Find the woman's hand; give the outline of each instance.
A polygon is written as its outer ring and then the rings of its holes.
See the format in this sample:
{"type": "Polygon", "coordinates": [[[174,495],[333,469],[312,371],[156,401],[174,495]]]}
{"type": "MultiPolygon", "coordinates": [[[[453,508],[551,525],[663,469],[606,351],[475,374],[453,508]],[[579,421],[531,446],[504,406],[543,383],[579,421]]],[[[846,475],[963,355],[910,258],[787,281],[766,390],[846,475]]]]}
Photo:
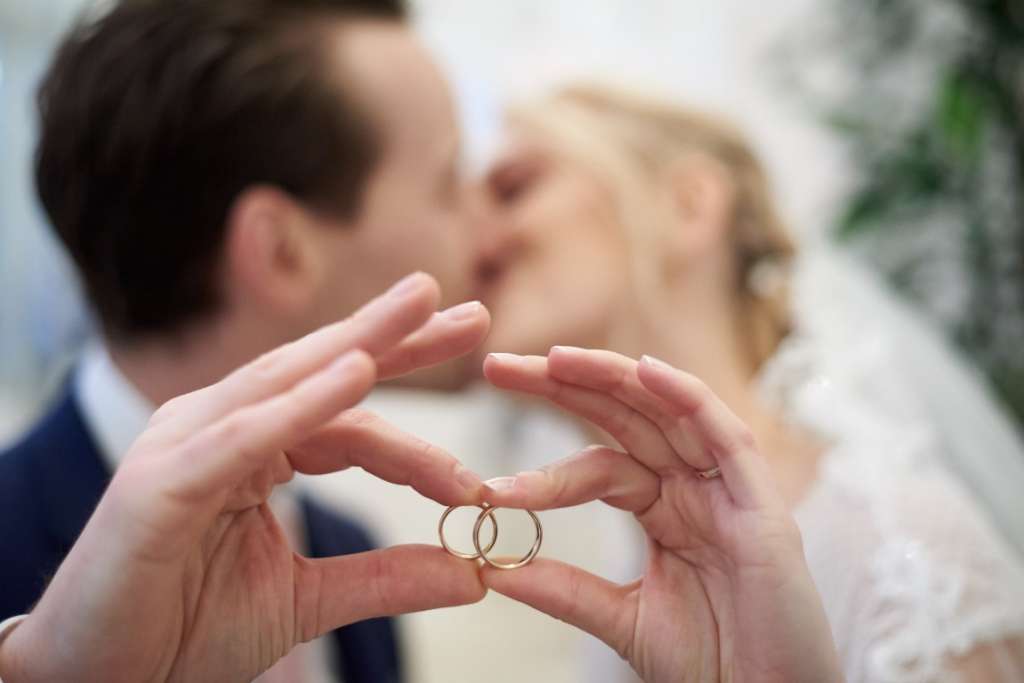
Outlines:
{"type": "Polygon", "coordinates": [[[0,675],[10,682],[49,681],[250,681],[297,645],[348,623],[372,617],[478,601],[485,593],[476,568],[435,547],[407,546],[327,559],[308,559],[293,552],[266,502],[272,490],[298,472],[319,474],[356,466],[388,481],[404,484],[445,505],[479,504],[483,484],[452,457],[394,429],[366,412],[350,410],[381,377],[395,375],[469,351],[484,337],[489,321],[486,309],[471,303],[452,314],[434,313],[440,294],[433,278],[420,274],[411,276],[349,318],[263,356],[214,385],[164,404],[135,444],[38,606],[0,647],[0,675]]]}
{"type": "Polygon", "coordinates": [[[769,470],[749,431],[705,385],[692,376],[648,357],[639,362],[611,352],[555,347],[547,358],[493,354],[485,362],[485,374],[495,386],[542,396],[609,432],[625,451],[596,446],[546,468],[493,482],[485,500],[496,506],[539,510],[571,506],[597,500],[633,513],[648,534],[648,556],[643,577],[623,587],[568,565],[543,558],[518,571],[484,570],[485,585],[587,631],[614,648],[649,683],[689,681],[766,681],[819,683],[843,679],[830,630],[803,556],[800,534],[775,487],[769,470]],[[696,474],[718,467],[721,476],[705,480],[696,474]]]}

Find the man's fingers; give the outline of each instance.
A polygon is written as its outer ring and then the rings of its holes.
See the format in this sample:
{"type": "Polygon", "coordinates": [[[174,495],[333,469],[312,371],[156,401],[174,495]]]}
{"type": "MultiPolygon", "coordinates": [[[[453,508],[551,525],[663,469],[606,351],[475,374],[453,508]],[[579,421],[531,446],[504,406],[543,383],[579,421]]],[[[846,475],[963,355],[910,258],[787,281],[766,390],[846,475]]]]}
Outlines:
{"type": "Polygon", "coordinates": [[[420,545],[407,545],[362,553],[322,559],[303,559],[298,563],[295,588],[299,623],[304,632],[299,635],[304,640],[312,639],[342,626],[365,619],[474,603],[482,599],[486,593],[476,563],[454,557],[439,547],[420,545]]]}
{"type": "Polygon", "coordinates": [[[778,497],[768,465],[761,456],[749,428],[699,379],[653,358],[644,357],[637,370],[639,380],[651,391],[665,400],[682,416],[686,416],[708,445],[722,471],[722,477],[731,496],[738,505],[745,507],[757,507],[777,502],[778,497]]]}
{"type": "Polygon", "coordinates": [[[480,503],[483,487],[478,476],[462,466],[458,460],[438,447],[403,432],[369,411],[354,409],[341,414],[298,445],[287,449],[287,454],[295,470],[308,474],[324,474],[354,466],[360,467],[375,476],[391,483],[410,486],[423,495],[445,505],[471,505],[480,503]]]}
{"type": "Polygon", "coordinates": [[[627,454],[605,447],[595,446],[539,470],[522,472],[513,477],[505,477],[487,482],[484,497],[486,502],[502,507],[541,510],[574,506],[600,499],[612,506],[635,513],[646,510],[659,498],[660,480],[658,476],[627,454]]]}
{"type": "Polygon", "coordinates": [[[565,383],[551,377],[548,372],[548,359],[540,356],[521,356],[510,354],[490,354],[484,362],[484,375],[496,387],[540,396],[591,422],[611,435],[635,458],[654,471],[680,467],[679,457],[660,429],[643,415],[615,398],[602,392],[565,383]]]}
{"type": "Polygon", "coordinates": [[[377,356],[378,376],[382,380],[398,377],[419,369],[435,365],[465,355],[477,347],[486,336],[490,326],[490,314],[480,302],[468,302],[434,314],[425,325],[393,348],[377,356]]]}
{"type": "Polygon", "coordinates": [[[363,351],[351,351],[338,360],[284,392],[277,394],[266,400],[235,411],[188,439],[169,463],[174,479],[174,490],[179,496],[204,498],[217,491],[237,484],[287,447],[302,441],[329,420],[361,400],[375,384],[375,367],[372,359],[363,351]]]}
{"type": "Polygon", "coordinates": [[[197,430],[234,410],[261,401],[286,390],[350,350],[360,349],[373,356],[385,353],[423,325],[433,315],[440,297],[439,286],[432,277],[424,273],[413,273],[344,320],[327,326],[267,353],[233,372],[220,382],[164,404],[154,417],[154,422],[171,421],[174,434],[197,430]]]}
{"type": "Polygon", "coordinates": [[[637,618],[636,585],[621,586],[567,564],[547,559],[537,559],[527,566],[511,571],[486,567],[480,571],[484,584],[491,589],[577,627],[597,637],[621,654],[627,651],[637,618]]]}

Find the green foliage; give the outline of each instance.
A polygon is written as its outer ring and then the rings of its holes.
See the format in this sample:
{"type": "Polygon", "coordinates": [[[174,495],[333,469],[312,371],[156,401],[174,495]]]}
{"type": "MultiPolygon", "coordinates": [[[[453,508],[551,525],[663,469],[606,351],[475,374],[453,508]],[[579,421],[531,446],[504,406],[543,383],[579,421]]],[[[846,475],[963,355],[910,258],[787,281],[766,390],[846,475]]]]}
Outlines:
{"type": "Polygon", "coordinates": [[[898,288],[933,312],[965,352],[988,373],[994,387],[1024,425],[1024,0],[831,0],[824,15],[828,17],[816,55],[799,55],[799,60],[833,59],[850,77],[851,87],[839,97],[819,95],[805,82],[804,93],[820,108],[833,128],[846,139],[860,178],[835,230],[840,239],[857,246],[886,271],[898,288]],[[948,305],[954,294],[962,301],[957,307],[948,305]]]}

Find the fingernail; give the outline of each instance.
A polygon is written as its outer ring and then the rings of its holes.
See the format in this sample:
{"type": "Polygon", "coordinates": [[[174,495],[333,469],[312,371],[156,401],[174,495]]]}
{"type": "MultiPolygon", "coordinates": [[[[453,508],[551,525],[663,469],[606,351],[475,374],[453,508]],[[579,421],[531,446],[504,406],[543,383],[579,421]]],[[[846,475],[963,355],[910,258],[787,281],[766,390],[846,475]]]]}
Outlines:
{"type": "Polygon", "coordinates": [[[522,356],[516,354],[506,353],[489,353],[488,357],[493,359],[494,361],[506,364],[518,364],[522,362],[522,356]]]}
{"type": "Polygon", "coordinates": [[[395,284],[388,292],[388,297],[399,298],[404,297],[419,287],[421,279],[425,276],[423,272],[417,271],[405,277],[395,284]]]}
{"type": "Polygon", "coordinates": [[[466,489],[470,491],[478,491],[482,484],[482,480],[475,472],[464,467],[459,467],[459,468],[455,476],[456,480],[466,489]]]}
{"type": "Polygon", "coordinates": [[[641,362],[653,368],[664,370],[672,370],[673,368],[667,363],[655,357],[647,355],[642,355],[641,362]]]}
{"type": "Polygon", "coordinates": [[[454,321],[460,321],[470,319],[477,317],[482,305],[479,301],[471,301],[456,306],[445,311],[443,315],[448,319],[454,321]]]}
{"type": "Polygon", "coordinates": [[[493,478],[484,482],[484,485],[494,491],[502,491],[514,488],[516,481],[516,477],[512,476],[507,476],[503,477],[493,478]]]}
{"type": "Polygon", "coordinates": [[[579,352],[585,350],[581,348],[573,346],[556,345],[551,347],[549,351],[549,355],[556,352],[567,353],[579,352]]]}

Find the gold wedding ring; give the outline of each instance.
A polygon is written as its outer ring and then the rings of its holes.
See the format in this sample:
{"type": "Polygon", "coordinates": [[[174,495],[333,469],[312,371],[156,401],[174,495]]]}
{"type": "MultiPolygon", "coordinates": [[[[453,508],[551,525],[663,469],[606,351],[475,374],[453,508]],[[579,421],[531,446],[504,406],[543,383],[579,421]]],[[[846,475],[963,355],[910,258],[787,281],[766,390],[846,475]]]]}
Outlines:
{"type": "Polygon", "coordinates": [[[488,554],[493,548],[497,540],[498,532],[498,526],[494,514],[499,508],[484,503],[474,525],[472,537],[476,554],[463,553],[455,550],[448,544],[444,532],[444,525],[447,518],[453,510],[461,506],[452,506],[446,509],[442,515],[438,527],[440,541],[445,550],[457,557],[465,559],[475,559],[480,558],[493,567],[500,569],[514,569],[524,566],[532,561],[536,556],[541,548],[543,537],[543,530],[539,519],[532,511],[524,510],[530,517],[534,524],[536,533],[534,542],[528,553],[514,563],[502,563],[491,559],[488,554]],[[480,534],[485,520],[490,520],[493,531],[492,538],[486,546],[482,545],[480,534]]]}
{"type": "MultiPolygon", "coordinates": [[[[474,528],[474,544],[477,550],[476,554],[463,553],[454,549],[447,543],[444,531],[444,525],[449,515],[456,509],[464,506],[450,506],[445,510],[440,519],[438,527],[438,531],[441,544],[446,551],[455,556],[464,559],[477,559],[494,547],[498,537],[498,527],[495,519],[491,517],[493,533],[492,537],[486,548],[481,549],[478,541],[479,535],[479,523],[474,528]]],[[[482,509],[481,516],[491,507],[486,503],[478,507],[482,509]]],[[[479,522],[481,517],[477,517],[479,522]]]]}
{"type": "Polygon", "coordinates": [[[474,526],[473,535],[474,546],[478,551],[481,558],[491,566],[500,569],[514,569],[524,566],[532,561],[539,551],[543,540],[543,531],[539,519],[532,511],[524,510],[530,517],[534,523],[536,534],[535,540],[529,552],[519,560],[513,563],[502,563],[494,561],[487,556],[487,552],[491,548],[481,549],[480,540],[480,531],[485,518],[490,519],[497,529],[496,522],[493,515],[498,508],[491,505],[479,515],[474,526]]]}

